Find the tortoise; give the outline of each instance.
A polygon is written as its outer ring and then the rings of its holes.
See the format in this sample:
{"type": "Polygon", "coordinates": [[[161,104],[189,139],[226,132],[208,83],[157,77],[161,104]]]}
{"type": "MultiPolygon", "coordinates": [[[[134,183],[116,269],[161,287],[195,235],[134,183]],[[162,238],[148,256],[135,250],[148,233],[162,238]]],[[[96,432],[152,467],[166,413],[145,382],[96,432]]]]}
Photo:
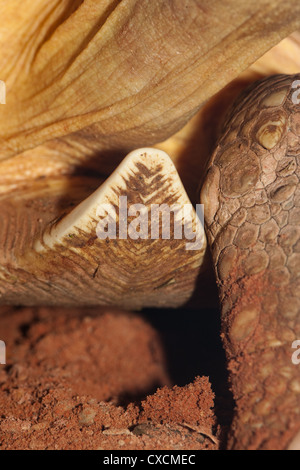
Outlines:
{"type": "Polygon", "coordinates": [[[255,5],[245,1],[163,0],[67,0],[37,1],[1,0],[0,7],[3,28],[1,36],[1,79],[6,89],[6,105],[0,105],[1,140],[0,161],[1,222],[0,241],[0,301],[2,305],[108,305],[137,310],[146,307],[182,307],[197,290],[201,302],[210,282],[209,271],[214,266],[222,311],[222,336],[227,355],[236,409],[228,446],[235,449],[300,448],[300,392],[299,371],[291,360],[293,342],[300,338],[299,313],[299,161],[300,112],[297,108],[300,64],[292,54],[299,51],[300,38],[297,33],[280,43],[300,27],[300,5],[298,1],[264,0],[255,5]],[[199,182],[205,211],[206,237],[194,210],[190,211],[190,226],[200,230],[201,248],[186,250],[186,240],[174,237],[163,239],[100,239],[95,232],[99,221],[98,206],[107,203],[118,209],[119,197],[126,196],[130,204],[181,206],[199,202],[195,188],[199,182]],[[202,133],[191,155],[186,147],[180,160],[180,136],[159,144],[181,129],[200,111],[183,132],[202,124],[202,133]],[[258,82],[242,93],[230,110],[229,105],[248,83],[274,73],[279,74],[258,82]],[[174,155],[172,160],[163,150],[174,155]]]}

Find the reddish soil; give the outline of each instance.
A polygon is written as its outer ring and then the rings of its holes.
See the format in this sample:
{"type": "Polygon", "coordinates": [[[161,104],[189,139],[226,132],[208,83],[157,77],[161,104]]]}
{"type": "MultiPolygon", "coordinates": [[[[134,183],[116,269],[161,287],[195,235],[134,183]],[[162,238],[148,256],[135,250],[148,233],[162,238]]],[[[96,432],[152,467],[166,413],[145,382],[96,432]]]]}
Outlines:
{"type": "Polygon", "coordinates": [[[37,308],[18,308],[0,307],[0,339],[7,343],[7,366],[0,365],[0,449],[96,449],[113,450],[117,449],[178,450],[217,449],[219,432],[214,413],[214,395],[207,377],[195,377],[191,383],[182,387],[172,386],[166,363],[164,348],[159,335],[146,319],[140,315],[108,310],[97,311],[85,309],[75,310],[37,308]]]}

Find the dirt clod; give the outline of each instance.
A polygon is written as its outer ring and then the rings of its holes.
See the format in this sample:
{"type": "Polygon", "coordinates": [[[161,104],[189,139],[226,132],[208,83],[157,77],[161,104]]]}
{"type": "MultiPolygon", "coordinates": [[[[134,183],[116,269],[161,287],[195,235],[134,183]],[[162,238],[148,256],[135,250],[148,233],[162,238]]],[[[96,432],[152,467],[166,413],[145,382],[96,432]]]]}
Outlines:
{"type": "Polygon", "coordinates": [[[155,330],[141,316],[117,311],[68,311],[61,309],[34,309],[30,308],[16,309],[3,307],[0,311],[0,335],[7,345],[7,365],[0,366],[0,449],[101,449],[106,450],[121,449],[132,450],[136,449],[157,450],[216,449],[218,444],[210,438],[215,422],[213,411],[214,398],[208,378],[196,378],[194,382],[186,386],[170,388],[170,381],[165,364],[163,348],[155,330]]]}

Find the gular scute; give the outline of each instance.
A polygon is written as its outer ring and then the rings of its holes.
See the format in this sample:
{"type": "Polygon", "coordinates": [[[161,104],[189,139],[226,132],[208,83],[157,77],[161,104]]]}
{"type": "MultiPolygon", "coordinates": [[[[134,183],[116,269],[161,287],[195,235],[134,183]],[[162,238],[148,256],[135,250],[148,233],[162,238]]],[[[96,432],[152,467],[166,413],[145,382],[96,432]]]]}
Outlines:
{"type": "Polygon", "coordinates": [[[50,178],[29,190],[29,186],[18,190],[18,200],[12,197],[2,198],[0,204],[2,223],[0,230],[0,246],[7,246],[7,251],[0,253],[0,303],[7,304],[17,297],[19,303],[24,305],[97,306],[119,306],[123,308],[138,310],[144,307],[177,307],[187,302],[193,294],[205,254],[206,242],[203,228],[183,186],[174,164],[166,153],[158,149],[146,148],[133,151],[126,157],[106,181],[99,186],[99,180],[82,177],[71,184],[69,179],[56,181],[50,178]],[[5,240],[10,230],[15,249],[5,240]],[[144,217],[137,217],[139,211],[143,211],[144,217]],[[90,184],[96,184],[92,192],[90,184]],[[70,192],[70,199],[65,195],[70,192]]]}
{"type": "Polygon", "coordinates": [[[224,170],[221,177],[221,188],[225,196],[232,197],[237,197],[242,196],[255,187],[259,179],[260,169],[259,161],[254,152],[250,151],[245,153],[237,154],[235,160],[228,166],[224,170]]]}

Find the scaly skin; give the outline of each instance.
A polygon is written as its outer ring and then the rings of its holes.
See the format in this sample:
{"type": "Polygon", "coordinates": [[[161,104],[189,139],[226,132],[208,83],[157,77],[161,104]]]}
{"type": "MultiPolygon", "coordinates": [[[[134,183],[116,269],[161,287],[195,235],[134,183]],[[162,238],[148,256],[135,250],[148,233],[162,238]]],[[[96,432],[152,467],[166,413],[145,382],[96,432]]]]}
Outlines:
{"type": "Polygon", "coordinates": [[[222,335],[230,369],[232,389],[236,403],[236,410],[228,446],[235,449],[287,449],[299,441],[300,419],[300,368],[292,362],[292,343],[300,337],[300,104],[297,104],[300,93],[295,87],[300,75],[289,76],[277,75],[258,82],[241,95],[228,116],[223,132],[212,158],[202,191],[201,198],[204,203],[208,237],[212,252],[219,290],[222,313],[222,335]]]}

